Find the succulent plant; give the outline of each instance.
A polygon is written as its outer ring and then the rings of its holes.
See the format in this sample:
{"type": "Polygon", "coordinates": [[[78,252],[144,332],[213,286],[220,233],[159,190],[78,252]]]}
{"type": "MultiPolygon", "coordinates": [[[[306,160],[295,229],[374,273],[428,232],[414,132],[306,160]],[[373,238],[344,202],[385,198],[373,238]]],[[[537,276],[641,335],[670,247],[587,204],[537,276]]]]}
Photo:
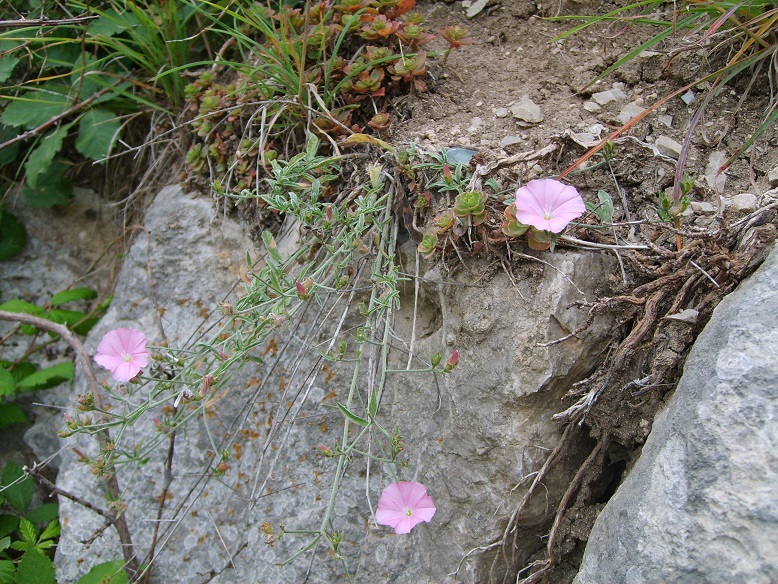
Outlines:
{"type": "Polygon", "coordinates": [[[475,191],[462,193],[456,197],[454,207],[454,213],[459,217],[464,219],[470,217],[472,225],[479,225],[485,221],[487,212],[485,207],[485,203],[487,199],[487,195],[483,193],[475,191]]]}
{"type": "Polygon", "coordinates": [[[431,258],[435,253],[438,242],[438,235],[434,232],[429,232],[423,236],[422,240],[418,246],[418,250],[426,260],[427,259],[431,258]]]}

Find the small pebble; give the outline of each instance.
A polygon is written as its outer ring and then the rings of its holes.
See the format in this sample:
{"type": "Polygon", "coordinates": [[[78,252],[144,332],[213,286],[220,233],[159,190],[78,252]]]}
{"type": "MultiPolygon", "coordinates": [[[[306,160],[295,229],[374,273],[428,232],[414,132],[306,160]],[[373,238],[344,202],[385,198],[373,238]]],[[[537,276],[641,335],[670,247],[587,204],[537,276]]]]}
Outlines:
{"type": "Polygon", "coordinates": [[[662,155],[677,159],[678,159],[682,148],[682,145],[676,141],[666,136],[658,136],[655,143],[657,149],[662,155]]]}

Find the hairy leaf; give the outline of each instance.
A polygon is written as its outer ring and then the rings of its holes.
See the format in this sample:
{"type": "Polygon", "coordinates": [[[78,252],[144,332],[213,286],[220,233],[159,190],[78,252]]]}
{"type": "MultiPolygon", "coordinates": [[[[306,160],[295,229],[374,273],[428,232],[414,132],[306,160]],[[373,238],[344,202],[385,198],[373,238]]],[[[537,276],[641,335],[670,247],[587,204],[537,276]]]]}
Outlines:
{"type": "Polygon", "coordinates": [[[47,540],[51,540],[56,538],[60,535],[61,529],[60,525],[57,519],[51,521],[40,535],[39,537],[39,541],[43,542],[47,540]]]}
{"type": "Polygon", "coordinates": [[[20,518],[19,531],[23,541],[29,544],[35,544],[38,539],[38,530],[33,523],[24,517],[20,518]]]}
{"type": "Polygon", "coordinates": [[[0,560],[0,584],[15,584],[15,578],[16,570],[15,566],[13,562],[8,560],[0,560]]]}
{"type": "Polygon", "coordinates": [[[19,58],[13,55],[6,55],[0,59],[0,83],[4,83],[9,79],[12,74],[14,69],[19,62],[19,58]]]}

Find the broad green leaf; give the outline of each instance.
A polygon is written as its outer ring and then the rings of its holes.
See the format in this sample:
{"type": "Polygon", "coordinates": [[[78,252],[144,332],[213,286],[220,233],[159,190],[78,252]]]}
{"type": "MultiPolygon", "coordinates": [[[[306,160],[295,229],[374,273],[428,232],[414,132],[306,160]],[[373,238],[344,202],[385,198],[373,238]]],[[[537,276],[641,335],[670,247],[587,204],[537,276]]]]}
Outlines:
{"type": "Polygon", "coordinates": [[[51,521],[40,535],[38,539],[40,542],[44,542],[46,540],[51,540],[57,538],[60,534],[61,530],[60,525],[57,519],[51,521]]]}
{"type": "Polygon", "coordinates": [[[29,422],[23,410],[18,404],[12,403],[0,404],[0,429],[16,424],[25,424],[29,422]]]}
{"type": "Polygon", "coordinates": [[[22,250],[27,240],[26,231],[23,224],[11,213],[4,211],[0,217],[0,261],[9,259],[19,254],[22,250]]]}
{"type": "Polygon", "coordinates": [[[38,540],[38,530],[33,523],[24,517],[20,518],[19,532],[23,541],[30,544],[35,544],[38,540]]]}
{"type": "Polygon", "coordinates": [[[12,74],[14,69],[19,62],[19,58],[13,55],[6,55],[0,59],[0,83],[4,83],[9,79],[12,74]]]}
{"type": "Polygon", "coordinates": [[[59,306],[66,303],[77,300],[90,300],[97,297],[97,291],[87,288],[72,288],[74,289],[65,290],[52,296],[50,303],[54,306],[59,306]]]}
{"type": "Polygon", "coordinates": [[[16,580],[16,584],[56,584],[55,570],[52,561],[40,552],[33,548],[26,551],[22,557],[17,570],[16,580]]]}
{"type": "Polygon", "coordinates": [[[45,503],[30,510],[26,515],[29,520],[36,524],[49,523],[58,518],[58,505],[55,503],[45,503]]]}
{"type": "Polygon", "coordinates": [[[15,580],[16,568],[13,562],[6,560],[0,560],[0,584],[15,584],[15,580]]]}
{"type": "Polygon", "coordinates": [[[137,16],[130,11],[124,11],[120,14],[111,8],[100,13],[100,17],[89,24],[87,31],[92,36],[99,36],[101,35],[109,37],[121,32],[138,24],[137,16]]]}
{"type": "Polygon", "coordinates": [[[19,524],[19,517],[12,515],[0,515],[0,537],[8,536],[14,532],[17,528],[19,524]]]}
{"type": "Polygon", "coordinates": [[[65,381],[73,379],[74,375],[74,364],[71,362],[64,362],[48,368],[42,369],[27,377],[18,382],[17,387],[17,391],[21,392],[34,391],[54,387],[65,381]]]}
{"type": "Polygon", "coordinates": [[[84,320],[78,325],[72,327],[72,330],[79,335],[86,336],[99,321],[99,318],[93,317],[95,318],[88,318],[84,320]]]}
{"type": "Polygon", "coordinates": [[[8,312],[20,313],[24,313],[35,316],[39,316],[45,311],[41,308],[34,304],[18,299],[12,299],[0,305],[0,310],[8,312]]]}
{"type": "Polygon", "coordinates": [[[18,513],[25,514],[30,504],[35,487],[33,480],[30,476],[23,474],[22,466],[12,461],[7,461],[2,474],[2,478],[0,482],[4,487],[3,493],[9,503],[18,513]]]}
{"type": "Polygon", "coordinates": [[[67,111],[71,106],[71,100],[67,94],[67,89],[59,86],[50,86],[28,91],[17,97],[7,105],[0,118],[0,122],[10,126],[19,127],[30,129],[40,126],[54,117],[67,111]]]}
{"type": "MultiPolygon", "coordinates": [[[[37,371],[39,367],[32,363],[25,361],[15,366],[11,372],[15,383],[37,371]]],[[[13,364],[9,362],[0,361],[0,364],[7,369],[13,364]]]]}
{"type": "Polygon", "coordinates": [[[87,158],[94,160],[104,159],[110,152],[120,133],[121,125],[115,114],[107,110],[95,109],[86,113],[79,122],[79,133],[76,143],[76,149],[87,158]]]}
{"type": "Polygon", "coordinates": [[[51,165],[55,157],[62,148],[63,141],[66,136],[71,124],[67,124],[60,127],[54,131],[50,132],[41,139],[38,145],[30,154],[25,165],[26,175],[26,181],[29,186],[33,188],[37,187],[38,177],[46,173],[51,165]]]}
{"type": "Polygon", "coordinates": [[[338,402],[337,406],[343,415],[350,420],[359,425],[365,427],[369,425],[368,421],[354,414],[344,406],[338,402]]]}
{"type": "Polygon", "coordinates": [[[5,536],[5,537],[0,538],[0,552],[4,551],[10,547],[11,541],[9,536],[5,536]]]}
{"type": "Polygon", "coordinates": [[[39,207],[51,207],[57,205],[63,205],[70,201],[73,190],[71,183],[65,177],[65,172],[68,168],[67,164],[59,160],[53,162],[46,173],[38,177],[36,187],[32,187],[25,183],[21,192],[21,197],[24,202],[32,206],[39,207]]]}
{"type": "Polygon", "coordinates": [[[0,397],[12,395],[15,391],[15,387],[16,385],[12,373],[3,368],[0,368],[0,397]]]}
{"type": "Polygon", "coordinates": [[[86,574],[79,579],[77,584],[128,584],[129,580],[128,576],[124,569],[124,563],[121,561],[111,561],[99,564],[95,566],[86,574]]]}
{"type": "Polygon", "coordinates": [[[45,312],[42,316],[47,319],[59,324],[71,326],[86,317],[86,312],[63,309],[52,309],[45,312]]]}

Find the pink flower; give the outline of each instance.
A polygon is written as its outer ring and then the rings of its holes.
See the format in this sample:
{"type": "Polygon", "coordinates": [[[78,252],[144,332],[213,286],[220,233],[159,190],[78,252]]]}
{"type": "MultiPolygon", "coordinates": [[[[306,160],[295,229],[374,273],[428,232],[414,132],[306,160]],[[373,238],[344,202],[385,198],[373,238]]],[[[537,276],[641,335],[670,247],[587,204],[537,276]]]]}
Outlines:
{"type": "Polygon", "coordinates": [[[427,494],[425,486],[420,483],[402,481],[395,483],[389,484],[383,491],[379,499],[375,516],[378,524],[392,527],[397,534],[408,534],[414,526],[421,522],[429,522],[437,511],[432,498],[427,494]]]}
{"type": "Polygon", "coordinates": [[[583,214],[586,209],[584,202],[577,190],[573,187],[552,179],[537,179],[529,182],[524,186],[518,189],[516,196],[516,216],[518,221],[523,224],[532,226],[538,229],[556,233],[560,233],[573,220],[583,214]]]}
{"type": "Polygon", "coordinates": [[[125,382],[136,376],[142,368],[148,365],[149,354],[146,348],[146,337],[140,330],[125,328],[119,328],[106,333],[98,346],[95,361],[103,367],[109,370],[116,381],[125,382]]]}

